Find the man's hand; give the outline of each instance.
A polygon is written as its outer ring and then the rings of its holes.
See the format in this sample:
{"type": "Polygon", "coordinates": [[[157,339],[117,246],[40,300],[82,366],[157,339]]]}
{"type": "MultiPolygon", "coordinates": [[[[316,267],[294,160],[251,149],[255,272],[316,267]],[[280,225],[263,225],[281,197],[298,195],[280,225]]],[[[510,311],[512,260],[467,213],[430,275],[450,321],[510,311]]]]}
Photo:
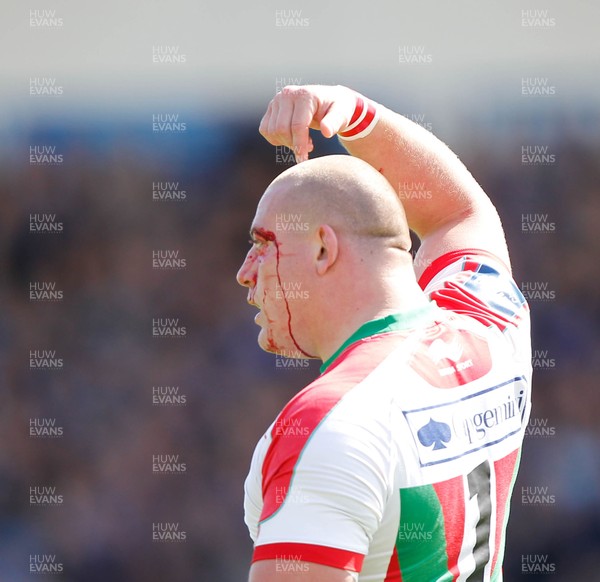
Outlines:
{"type": "Polygon", "coordinates": [[[307,86],[287,86],[272,99],[260,124],[259,131],[271,145],[289,147],[294,152],[297,162],[305,161],[314,147],[309,132],[309,128],[320,130],[326,138],[332,137],[348,125],[356,105],[356,93],[350,89],[340,86],[305,85],[307,86]]]}
{"type": "MultiPolygon", "coordinates": [[[[431,133],[404,117],[377,104],[380,115],[376,125],[366,137],[349,141],[343,139],[342,144],[350,154],[365,161],[382,173],[394,188],[402,202],[409,226],[420,238],[422,243],[415,262],[417,276],[436,258],[451,251],[474,248],[486,250],[510,265],[504,234],[497,212],[486,194],[454,153],[431,133]]],[[[293,148],[297,162],[306,161],[313,147],[308,128],[320,130],[324,136],[329,138],[347,128],[356,107],[358,94],[351,89],[341,86],[286,86],[271,102],[258,130],[272,144],[293,148]]]]}

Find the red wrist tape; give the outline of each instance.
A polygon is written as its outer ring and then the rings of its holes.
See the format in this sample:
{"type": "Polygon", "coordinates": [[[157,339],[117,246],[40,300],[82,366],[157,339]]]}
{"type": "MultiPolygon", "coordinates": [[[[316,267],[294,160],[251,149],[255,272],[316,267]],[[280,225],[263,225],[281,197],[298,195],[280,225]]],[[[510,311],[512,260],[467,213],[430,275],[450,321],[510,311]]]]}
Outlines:
{"type": "Polygon", "coordinates": [[[338,135],[341,139],[350,140],[358,139],[369,135],[375,126],[379,118],[379,113],[377,108],[373,102],[360,96],[357,96],[356,106],[348,126],[344,130],[339,132],[338,135]]]}

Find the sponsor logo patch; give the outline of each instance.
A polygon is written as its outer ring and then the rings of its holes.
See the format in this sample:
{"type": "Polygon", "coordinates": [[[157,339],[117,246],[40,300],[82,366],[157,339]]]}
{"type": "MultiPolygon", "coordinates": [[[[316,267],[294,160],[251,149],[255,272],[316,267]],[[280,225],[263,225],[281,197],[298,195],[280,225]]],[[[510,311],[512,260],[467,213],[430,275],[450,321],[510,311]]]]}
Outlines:
{"type": "Polygon", "coordinates": [[[517,377],[506,382],[450,402],[422,408],[404,411],[404,415],[415,440],[421,466],[429,466],[451,461],[502,441],[522,430],[526,405],[525,393],[526,385],[524,377],[517,377]]]}

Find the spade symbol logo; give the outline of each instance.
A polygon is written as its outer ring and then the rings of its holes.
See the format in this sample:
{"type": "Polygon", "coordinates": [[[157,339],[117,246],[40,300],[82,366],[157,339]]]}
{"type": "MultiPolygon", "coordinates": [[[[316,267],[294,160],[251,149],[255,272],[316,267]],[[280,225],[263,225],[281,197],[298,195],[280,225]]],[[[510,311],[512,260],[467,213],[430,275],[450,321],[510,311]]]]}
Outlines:
{"type": "Polygon", "coordinates": [[[444,443],[448,443],[451,438],[451,431],[449,425],[442,422],[441,423],[432,419],[417,432],[418,439],[424,446],[428,447],[433,444],[433,450],[439,450],[447,447],[444,443]]]}

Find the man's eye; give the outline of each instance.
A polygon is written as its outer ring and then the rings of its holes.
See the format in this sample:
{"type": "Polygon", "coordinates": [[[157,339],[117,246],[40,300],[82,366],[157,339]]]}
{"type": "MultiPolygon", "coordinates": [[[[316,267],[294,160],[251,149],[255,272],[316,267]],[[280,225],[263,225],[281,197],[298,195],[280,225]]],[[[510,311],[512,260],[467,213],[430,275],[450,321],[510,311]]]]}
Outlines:
{"type": "Polygon", "coordinates": [[[264,246],[265,245],[267,241],[266,241],[259,239],[250,239],[248,242],[252,245],[256,247],[256,248],[260,248],[264,246]]]}

